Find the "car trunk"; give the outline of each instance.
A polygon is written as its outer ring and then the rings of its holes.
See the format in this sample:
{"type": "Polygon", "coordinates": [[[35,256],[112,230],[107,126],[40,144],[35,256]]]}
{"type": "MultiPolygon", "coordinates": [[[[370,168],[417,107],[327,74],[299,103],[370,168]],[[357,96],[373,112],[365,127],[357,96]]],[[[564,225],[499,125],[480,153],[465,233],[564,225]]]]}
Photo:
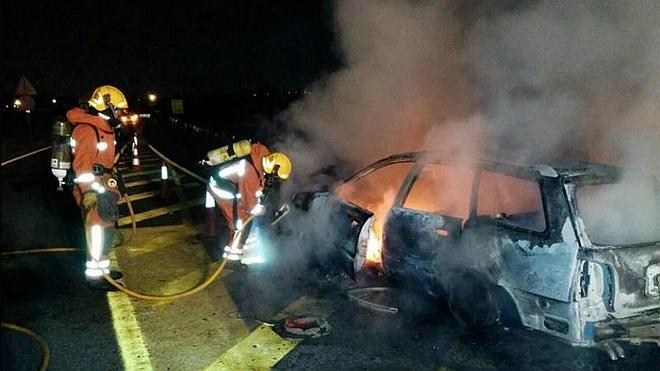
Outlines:
{"type": "Polygon", "coordinates": [[[615,317],[626,317],[651,309],[660,308],[660,296],[658,292],[658,286],[660,278],[660,242],[622,246],[593,246],[589,252],[595,260],[608,266],[610,276],[608,280],[610,296],[609,304],[610,310],[614,310],[615,317]]]}
{"type": "Polygon", "coordinates": [[[596,182],[578,183],[574,195],[576,210],[579,216],[577,226],[582,245],[587,253],[595,260],[607,265],[610,277],[607,283],[609,287],[609,309],[617,317],[627,317],[649,309],[660,308],[660,294],[658,285],[660,266],[660,229],[657,224],[660,217],[660,185],[656,177],[629,171],[614,183],[600,183],[596,182]]]}

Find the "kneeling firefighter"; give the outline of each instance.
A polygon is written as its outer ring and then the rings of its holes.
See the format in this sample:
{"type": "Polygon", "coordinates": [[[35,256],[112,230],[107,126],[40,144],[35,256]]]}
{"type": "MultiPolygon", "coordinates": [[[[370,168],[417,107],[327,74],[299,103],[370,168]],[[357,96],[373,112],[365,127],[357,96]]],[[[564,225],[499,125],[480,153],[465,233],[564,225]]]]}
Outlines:
{"type": "Polygon", "coordinates": [[[290,160],[284,153],[278,152],[271,153],[267,147],[258,143],[252,144],[247,140],[243,140],[208,152],[207,158],[202,162],[210,167],[211,173],[206,192],[206,205],[207,209],[219,206],[229,228],[228,243],[224,248],[224,257],[230,260],[237,261],[241,260],[243,253],[243,248],[249,236],[253,223],[243,224],[252,216],[260,216],[273,212],[270,205],[276,205],[275,200],[277,193],[279,182],[289,179],[292,169],[292,164],[290,160]],[[240,232],[240,236],[234,238],[240,232]]]}
{"type": "Polygon", "coordinates": [[[115,153],[115,127],[120,125],[116,110],[129,108],[124,93],[112,86],[106,85],[95,89],[89,102],[89,109],[73,108],[67,112],[67,119],[73,126],[71,137],[71,149],[73,157],[72,167],[74,179],[73,195],[81,210],[85,231],[87,256],[85,268],[85,278],[93,289],[108,290],[115,289],[102,277],[105,273],[116,279],[122,278],[119,271],[111,271],[108,255],[112,245],[115,223],[118,217],[118,208],[117,203],[120,197],[117,180],[113,176],[112,171],[115,153]]]}

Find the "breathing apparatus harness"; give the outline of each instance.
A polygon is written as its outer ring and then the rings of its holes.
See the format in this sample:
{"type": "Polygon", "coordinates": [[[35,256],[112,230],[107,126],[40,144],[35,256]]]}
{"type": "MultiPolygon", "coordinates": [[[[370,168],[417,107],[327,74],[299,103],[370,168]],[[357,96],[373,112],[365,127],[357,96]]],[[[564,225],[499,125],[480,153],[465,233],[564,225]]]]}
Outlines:
{"type": "MultiPolygon", "coordinates": [[[[221,188],[226,190],[235,195],[238,193],[238,186],[230,180],[219,176],[219,170],[232,165],[240,161],[245,160],[254,166],[251,154],[251,142],[248,140],[241,140],[231,144],[209,151],[204,160],[200,161],[200,164],[205,165],[208,174],[221,188]]],[[[267,211],[267,218],[269,222],[278,221],[288,212],[288,205],[283,205],[277,210],[273,210],[273,206],[278,204],[279,187],[281,183],[278,175],[279,165],[275,165],[272,171],[264,175],[264,185],[259,198],[259,204],[263,205],[267,211]]],[[[238,202],[235,198],[233,202],[238,202]]]]}
{"type": "MultiPolygon", "coordinates": [[[[75,156],[75,145],[72,141],[72,133],[79,127],[87,126],[92,128],[96,136],[96,143],[100,142],[100,129],[94,125],[82,122],[76,124],[75,127],[67,120],[63,118],[57,118],[51,128],[51,172],[58,180],[58,191],[63,191],[64,186],[71,186],[74,184],[73,180],[75,176],[71,170],[73,157],[75,156]]],[[[102,112],[90,108],[90,113],[99,114],[105,119],[107,116],[109,125],[114,129],[113,134],[121,127],[121,122],[115,118],[113,109],[109,108],[102,112]]],[[[104,167],[100,164],[93,164],[93,176],[103,176],[106,174],[113,174],[113,169],[104,167]]],[[[110,188],[114,188],[117,183],[116,179],[110,183],[110,188]]]]}

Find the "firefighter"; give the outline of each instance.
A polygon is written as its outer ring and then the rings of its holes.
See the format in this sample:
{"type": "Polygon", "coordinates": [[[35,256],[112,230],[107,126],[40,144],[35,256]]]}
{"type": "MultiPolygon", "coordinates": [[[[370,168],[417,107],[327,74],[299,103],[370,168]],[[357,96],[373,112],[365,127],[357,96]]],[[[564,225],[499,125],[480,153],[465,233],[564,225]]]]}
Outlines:
{"type": "Polygon", "coordinates": [[[74,108],[67,112],[67,118],[73,126],[71,137],[71,147],[73,155],[72,167],[74,178],[73,195],[81,210],[85,232],[86,252],[85,277],[91,288],[102,290],[114,290],[113,286],[106,282],[102,275],[108,274],[115,279],[121,278],[121,272],[110,269],[108,254],[112,245],[114,233],[114,225],[118,215],[117,203],[120,197],[117,180],[113,176],[112,170],[115,151],[115,137],[114,128],[121,123],[117,119],[117,110],[128,108],[124,95],[119,89],[105,84],[94,91],[90,100],[88,109],[74,108]]]}
{"type": "Polygon", "coordinates": [[[267,147],[261,144],[252,144],[245,140],[208,152],[205,164],[213,166],[206,194],[206,207],[210,208],[218,205],[229,229],[228,240],[229,244],[224,247],[224,258],[235,261],[241,260],[245,243],[250,233],[252,223],[242,224],[252,216],[260,216],[265,214],[272,198],[280,180],[286,180],[291,176],[292,164],[290,160],[284,153],[276,152],[271,153],[267,147]],[[234,240],[237,233],[241,234],[234,240]]]}

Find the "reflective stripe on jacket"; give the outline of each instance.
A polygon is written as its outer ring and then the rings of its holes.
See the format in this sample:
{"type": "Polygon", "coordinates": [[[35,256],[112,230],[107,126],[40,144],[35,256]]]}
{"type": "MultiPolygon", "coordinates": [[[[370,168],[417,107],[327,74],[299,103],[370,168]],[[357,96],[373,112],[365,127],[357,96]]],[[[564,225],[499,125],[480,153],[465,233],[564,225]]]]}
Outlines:
{"type": "Polygon", "coordinates": [[[88,113],[80,108],[75,108],[67,111],[67,118],[74,126],[71,138],[75,144],[74,152],[74,159],[72,165],[77,184],[80,188],[80,192],[84,193],[92,189],[92,184],[99,181],[99,176],[93,176],[93,164],[99,164],[107,168],[112,168],[115,153],[114,132],[108,123],[100,117],[88,113]]]}

